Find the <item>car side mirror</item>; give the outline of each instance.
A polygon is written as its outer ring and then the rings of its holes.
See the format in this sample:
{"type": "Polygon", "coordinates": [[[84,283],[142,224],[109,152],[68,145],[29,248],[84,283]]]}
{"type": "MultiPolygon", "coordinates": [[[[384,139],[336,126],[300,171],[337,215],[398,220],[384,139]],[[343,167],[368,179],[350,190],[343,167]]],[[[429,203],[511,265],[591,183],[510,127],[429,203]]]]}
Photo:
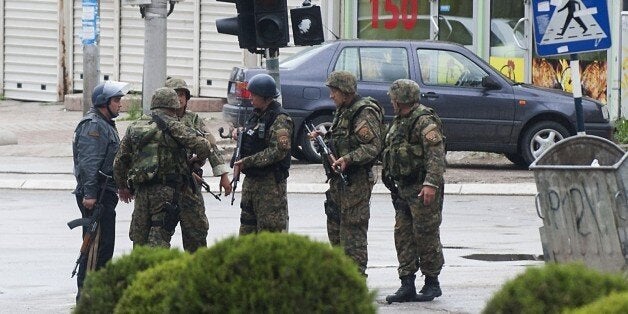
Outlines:
{"type": "Polygon", "coordinates": [[[490,90],[501,89],[501,85],[492,77],[489,75],[488,75],[482,78],[482,86],[485,88],[490,90]]]}

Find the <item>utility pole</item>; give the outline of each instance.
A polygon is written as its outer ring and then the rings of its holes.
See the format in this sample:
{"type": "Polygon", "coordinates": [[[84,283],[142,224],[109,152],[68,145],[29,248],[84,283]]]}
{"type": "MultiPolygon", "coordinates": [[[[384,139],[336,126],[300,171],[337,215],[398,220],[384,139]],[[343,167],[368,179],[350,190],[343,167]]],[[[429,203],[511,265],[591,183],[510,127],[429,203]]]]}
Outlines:
{"type": "Polygon", "coordinates": [[[82,0],[82,10],[83,8],[82,23],[83,30],[82,34],[83,54],[83,116],[89,111],[92,103],[91,98],[93,89],[99,84],[100,71],[99,62],[99,28],[100,24],[99,13],[99,0],[82,0]]]}
{"type": "Polygon", "coordinates": [[[150,105],[155,89],[165,86],[166,76],[166,58],[167,36],[167,18],[168,12],[167,8],[168,0],[151,0],[151,3],[143,6],[143,14],[145,21],[145,36],[142,89],[142,106],[144,115],[150,113],[150,105]]]}

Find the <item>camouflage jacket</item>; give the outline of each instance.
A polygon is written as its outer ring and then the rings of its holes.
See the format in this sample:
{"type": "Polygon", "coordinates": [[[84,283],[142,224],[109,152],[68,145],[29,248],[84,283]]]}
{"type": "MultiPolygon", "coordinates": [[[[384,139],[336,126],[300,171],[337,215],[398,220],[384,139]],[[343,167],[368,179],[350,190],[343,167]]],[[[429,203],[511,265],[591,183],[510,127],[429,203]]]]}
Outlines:
{"type": "Polygon", "coordinates": [[[343,157],[347,160],[349,165],[362,165],[371,166],[379,155],[381,150],[383,141],[381,133],[382,119],[381,114],[374,109],[377,105],[373,103],[367,98],[360,98],[358,95],[350,105],[339,107],[336,111],[330,132],[326,134],[327,141],[336,151],[338,158],[343,157]]]}
{"type": "Polygon", "coordinates": [[[203,133],[206,139],[210,142],[211,146],[211,152],[209,158],[209,162],[212,168],[212,172],[214,176],[219,176],[225,173],[229,172],[228,168],[221,154],[218,149],[217,144],[215,137],[211,134],[204,121],[199,115],[195,113],[190,111],[186,111],[184,115],[180,119],[181,122],[190,127],[203,133]]]}
{"type": "Polygon", "coordinates": [[[390,177],[396,180],[402,180],[412,178],[420,180],[424,179],[423,184],[438,187],[443,183],[443,175],[445,171],[445,147],[441,121],[433,110],[422,105],[415,105],[407,115],[398,115],[393,120],[385,140],[385,145],[382,153],[383,167],[383,177],[390,177]]]}
{"type": "MultiPolygon", "coordinates": [[[[291,152],[291,138],[293,130],[293,121],[287,114],[279,114],[270,126],[266,125],[262,127],[266,128],[263,141],[265,141],[264,149],[249,156],[243,158],[244,169],[249,168],[264,168],[273,164],[280,162],[289,156],[291,152]]],[[[264,115],[270,113],[269,108],[263,112],[259,112],[257,109],[253,111],[253,115],[247,122],[247,129],[256,133],[262,126],[258,122],[264,120],[264,115]]],[[[272,102],[271,106],[281,106],[278,102],[272,102]]]]}
{"type": "Polygon", "coordinates": [[[211,150],[211,145],[205,138],[198,136],[195,130],[187,126],[174,117],[167,115],[160,109],[156,109],[151,112],[163,120],[168,130],[168,134],[160,129],[151,116],[144,116],[130,125],[127,130],[114,161],[114,178],[118,187],[131,187],[131,184],[136,185],[153,183],[190,182],[191,173],[187,163],[187,152],[192,152],[202,159],[208,158],[211,150]]]}

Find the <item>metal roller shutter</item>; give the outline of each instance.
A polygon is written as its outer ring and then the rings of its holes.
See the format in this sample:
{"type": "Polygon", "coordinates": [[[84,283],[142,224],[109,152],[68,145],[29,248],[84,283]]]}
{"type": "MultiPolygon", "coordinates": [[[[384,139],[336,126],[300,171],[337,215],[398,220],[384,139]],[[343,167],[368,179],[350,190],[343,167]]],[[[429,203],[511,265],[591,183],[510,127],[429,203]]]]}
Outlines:
{"type": "Polygon", "coordinates": [[[43,101],[61,101],[64,93],[58,85],[61,78],[62,56],[60,52],[60,28],[59,24],[62,19],[62,11],[59,6],[59,2],[54,0],[4,0],[4,97],[13,99],[43,101]]]}

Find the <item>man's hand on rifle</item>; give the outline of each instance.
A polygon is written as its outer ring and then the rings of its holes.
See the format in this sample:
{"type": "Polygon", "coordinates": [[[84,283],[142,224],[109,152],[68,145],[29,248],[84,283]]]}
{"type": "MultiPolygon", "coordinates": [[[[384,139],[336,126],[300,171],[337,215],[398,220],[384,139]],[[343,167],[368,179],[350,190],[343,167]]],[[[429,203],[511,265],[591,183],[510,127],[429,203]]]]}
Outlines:
{"type": "Polygon", "coordinates": [[[118,189],[118,193],[119,199],[125,203],[128,203],[133,200],[134,197],[133,196],[130,190],[131,189],[125,188],[120,188],[122,189],[118,189]]]}
{"type": "Polygon", "coordinates": [[[242,127],[236,127],[238,128],[233,128],[231,131],[231,135],[232,139],[237,141],[238,139],[238,132],[244,131],[242,127]]]}
{"type": "Polygon", "coordinates": [[[339,158],[332,164],[332,168],[339,172],[344,172],[345,170],[349,165],[349,164],[348,160],[343,157],[340,157],[342,158],[339,158]]]}
{"type": "Polygon", "coordinates": [[[231,182],[230,181],[227,173],[225,173],[221,175],[221,177],[219,185],[219,190],[221,194],[224,188],[224,190],[225,194],[223,195],[227,196],[231,194],[232,190],[231,182]]]}
{"type": "Polygon", "coordinates": [[[97,200],[96,198],[92,198],[84,197],[82,201],[82,205],[86,208],[90,210],[92,210],[97,200]]]}

